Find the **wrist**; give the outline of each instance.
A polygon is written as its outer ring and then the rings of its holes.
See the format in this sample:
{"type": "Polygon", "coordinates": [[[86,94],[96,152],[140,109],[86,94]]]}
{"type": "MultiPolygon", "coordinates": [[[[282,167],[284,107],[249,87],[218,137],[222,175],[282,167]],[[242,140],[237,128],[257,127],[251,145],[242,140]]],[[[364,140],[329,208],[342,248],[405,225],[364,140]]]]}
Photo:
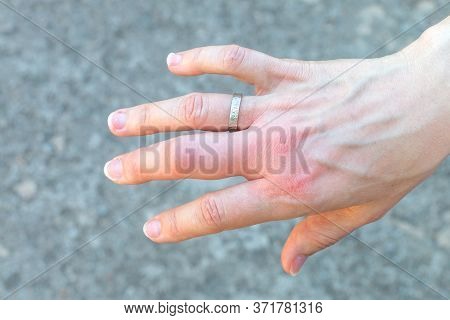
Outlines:
{"type": "Polygon", "coordinates": [[[436,67],[440,69],[441,80],[440,84],[442,87],[441,92],[443,92],[445,98],[442,108],[442,115],[446,121],[446,127],[443,134],[447,136],[448,148],[447,155],[450,155],[450,134],[448,134],[450,126],[450,58],[450,16],[440,23],[432,27],[431,33],[434,34],[429,36],[434,38],[434,42],[431,49],[434,51],[434,56],[439,62],[436,67]]]}
{"type": "Polygon", "coordinates": [[[424,31],[419,38],[409,46],[402,50],[405,54],[415,61],[423,64],[427,67],[432,67],[432,70],[440,73],[440,75],[448,77],[450,74],[450,16],[437,24],[424,31]]]}
{"type": "Polygon", "coordinates": [[[409,46],[402,50],[400,56],[405,57],[412,72],[416,88],[424,93],[428,98],[428,102],[424,109],[424,112],[430,112],[430,108],[437,112],[435,122],[436,126],[440,128],[440,136],[445,138],[441,141],[445,143],[447,147],[447,155],[450,155],[450,135],[448,134],[450,126],[450,44],[450,16],[439,23],[429,28],[414,42],[409,46]]]}

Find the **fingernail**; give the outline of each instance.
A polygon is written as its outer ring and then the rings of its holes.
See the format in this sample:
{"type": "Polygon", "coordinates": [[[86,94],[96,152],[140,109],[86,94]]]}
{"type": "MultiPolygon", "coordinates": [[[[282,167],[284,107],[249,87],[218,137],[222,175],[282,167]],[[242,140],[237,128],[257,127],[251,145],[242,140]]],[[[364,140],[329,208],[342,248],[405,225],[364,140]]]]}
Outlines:
{"type": "Polygon", "coordinates": [[[182,57],[181,55],[173,53],[169,53],[169,54],[166,61],[168,66],[175,66],[181,63],[182,57]]]}
{"type": "Polygon", "coordinates": [[[161,231],[161,224],[159,220],[151,220],[145,224],[143,230],[145,235],[149,238],[156,238],[160,235],[161,231]]]}
{"type": "Polygon", "coordinates": [[[121,160],[116,158],[106,163],[104,168],[104,172],[107,177],[112,180],[119,180],[122,176],[123,169],[121,160]]]}
{"type": "Polygon", "coordinates": [[[292,261],[290,269],[290,274],[293,276],[297,275],[304,264],[307,258],[307,256],[301,255],[299,255],[292,261]]]}
{"type": "Polygon", "coordinates": [[[114,112],[109,115],[108,120],[109,127],[114,130],[121,130],[126,127],[125,126],[127,118],[127,114],[125,112],[121,111],[116,111],[118,112],[114,112]]]}

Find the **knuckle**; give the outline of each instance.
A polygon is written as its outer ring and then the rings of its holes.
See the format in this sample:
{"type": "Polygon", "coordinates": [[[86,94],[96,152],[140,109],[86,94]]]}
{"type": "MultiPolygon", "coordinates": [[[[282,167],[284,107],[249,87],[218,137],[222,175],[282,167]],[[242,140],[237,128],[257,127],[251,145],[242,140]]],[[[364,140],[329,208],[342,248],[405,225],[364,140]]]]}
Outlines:
{"type": "Polygon", "coordinates": [[[284,155],[292,151],[293,151],[296,146],[296,142],[297,137],[291,132],[286,130],[280,130],[280,131],[274,134],[273,135],[270,140],[270,146],[271,152],[272,152],[277,155],[280,154],[284,155]]]}
{"type": "Polygon", "coordinates": [[[274,104],[275,107],[280,109],[283,110],[288,110],[293,109],[297,107],[302,104],[304,98],[299,99],[298,96],[288,95],[284,95],[279,98],[279,99],[276,104],[274,104]]]}
{"type": "Polygon", "coordinates": [[[192,93],[185,96],[181,100],[179,110],[181,119],[194,127],[198,127],[205,123],[207,119],[208,115],[208,101],[207,97],[200,93],[192,93]]]}
{"type": "Polygon", "coordinates": [[[205,55],[205,49],[202,47],[198,48],[194,51],[194,52],[192,60],[194,64],[201,65],[203,63],[203,59],[205,55]]]}
{"type": "Polygon", "coordinates": [[[141,115],[141,123],[145,125],[150,124],[152,120],[151,114],[152,112],[152,106],[149,104],[145,104],[143,107],[141,115]]]}
{"type": "Polygon", "coordinates": [[[317,222],[317,220],[314,220],[314,223],[311,223],[309,219],[306,219],[305,223],[306,223],[305,227],[306,233],[305,235],[313,245],[316,248],[323,249],[333,245],[339,241],[340,237],[329,230],[331,229],[326,227],[328,226],[317,222]]]}
{"type": "Polygon", "coordinates": [[[286,82],[295,82],[301,80],[305,80],[309,79],[313,77],[314,70],[314,66],[312,62],[302,60],[282,59],[280,61],[279,68],[274,69],[276,70],[273,76],[277,76],[279,83],[286,82]]]}
{"type": "Polygon", "coordinates": [[[202,224],[212,228],[216,231],[220,231],[223,230],[223,220],[225,215],[223,206],[217,198],[213,194],[209,194],[204,196],[200,200],[200,220],[202,224]]]}
{"type": "Polygon", "coordinates": [[[224,50],[223,61],[223,65],[225,70],[235,70],[239,68],[243,63],[248,53],[248,49],[242,47],[238,45],[233,44],[233,45],[226,46],[224,50]]]}
{"type": "Polygon", "coordinates": [[[300,176],[296,175],[292,177],[283,176],[283,178],[277,179],[278,186],[275,187],[273,193],[274,197],[297,209],[298,212],[305,214],[316,210],[320,212],[324,211],[324,209],[327,203],[326,202],[317,190],[320,189],[309,175],[304,175],[300,176]]]}
{"type": "Polygon", "coordinates": [[[138,127],[140,134],[147,134],[151,132],[157,132],[156,128],[152,128],[152,124],[153,118],[152,114],[154,110],[151,104],[144,104],[139,114],[140,117],[138,127]]]}

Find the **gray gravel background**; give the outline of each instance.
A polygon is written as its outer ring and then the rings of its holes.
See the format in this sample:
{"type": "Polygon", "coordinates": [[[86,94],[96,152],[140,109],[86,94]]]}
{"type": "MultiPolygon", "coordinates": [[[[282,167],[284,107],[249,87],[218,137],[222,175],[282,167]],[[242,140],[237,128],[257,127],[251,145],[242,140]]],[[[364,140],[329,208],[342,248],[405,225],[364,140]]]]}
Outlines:
{"type": "MultiPolygon", "coordinates": [[[[0,3],[0,145],[0,295],[4,296],[133,210],[172,183],[156,182],[139,186],[116,186],[103,177],[103,166],[112,156],[137,147],[140,139],[112,137],[107,130],[106,117],[116,108],[143,103],[144,99],[44,33],[0,3]]],[[[248,89],[232,80],[221,77],[177,78],[166,70],[165,59],[168,52],[210,44],[238,43],[276,56],[307,59],[326,59],[363,57],[448,1],[372,1],[368,0],[324,1],[117,1],[6,0],[14,7],[152,100],[159,100],[195,91],[229,92],[248,89]]],[[[283,274],[279,262],[279,253],[294,221],[267,224],[172,245],[156,245],[146,240],[141,230],[144,220],[161,210],[193,199],[207,191],[220,188],[236,181],[225,180],[212,182],[185,181],[147,205],[35,281],[18,291],[11,297],[22,299],[107,299],[226,298],[319,299],[404,299],[441,298],[427,287],[350,237],[310,259],[300,276],[293,278],[283,274]]],[[[446,295],[450,297],[450,161],[447,160],[433,176],[408,196],[384,220],[358,230],[355,234],[402,267],[446,295]]],[[[415,39],[429,25],[450,14],[450,5],[385,47],[377,55],[393,52],[415,39]]]]}

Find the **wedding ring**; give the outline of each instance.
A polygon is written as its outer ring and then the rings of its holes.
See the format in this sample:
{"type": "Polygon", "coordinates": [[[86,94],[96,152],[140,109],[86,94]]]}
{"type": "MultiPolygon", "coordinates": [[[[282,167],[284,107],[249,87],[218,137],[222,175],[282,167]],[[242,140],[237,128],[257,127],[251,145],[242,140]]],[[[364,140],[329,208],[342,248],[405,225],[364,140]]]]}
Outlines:
{"type": "Polygon", "coordinates": [[[228,127],[228,131],[236,131],[238,128],[238,122],[240,107],[243,96],[242,94],[238,93],[234,93],[232,96],[230,110],[229,120],[228,127]]]}

